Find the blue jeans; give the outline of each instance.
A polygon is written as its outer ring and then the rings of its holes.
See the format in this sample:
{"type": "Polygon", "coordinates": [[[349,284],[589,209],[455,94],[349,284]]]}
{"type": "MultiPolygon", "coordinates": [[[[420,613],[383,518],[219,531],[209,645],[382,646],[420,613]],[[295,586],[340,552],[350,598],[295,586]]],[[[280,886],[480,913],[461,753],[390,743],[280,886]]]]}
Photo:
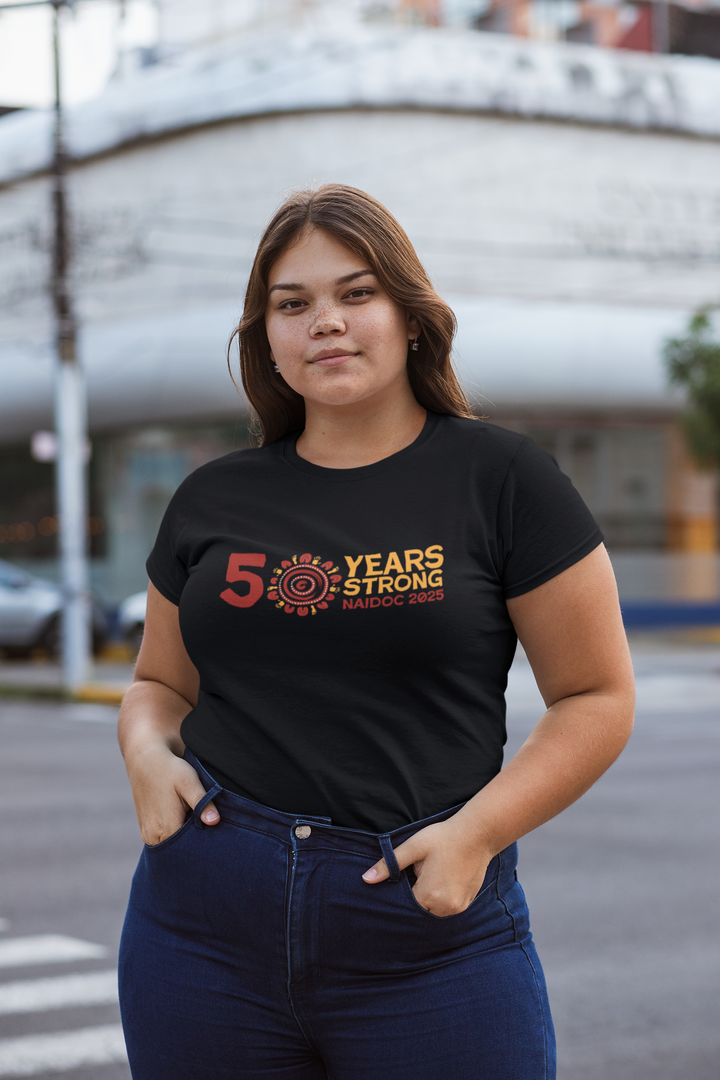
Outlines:
{"type": "Polygon", "coordinates": [[[120,985],[122,1014],[133,1080],[378,1080],[552,1080],[555,1075],[554,1036],[542,971],[531,938],[525,898],[515,873],[516,844],[491,861],[481,891],[465,912],[442,919],[417,904],[407,872],[398,872],[392,849],[424,825],[449,817],[457,808],[382,836],[330,825],[328,819],[295,816],[266,808],[220,788],[190,753],[185,753],[208,791],[181,829],[158,846],[144,849],[133,882],[120,950],[120,985]],[[392,879],[368,886],[360,877],[384,853],[392,879]],[[218,826],[205,827],[198,816],[212,797],[222,817],[218,826]]]}

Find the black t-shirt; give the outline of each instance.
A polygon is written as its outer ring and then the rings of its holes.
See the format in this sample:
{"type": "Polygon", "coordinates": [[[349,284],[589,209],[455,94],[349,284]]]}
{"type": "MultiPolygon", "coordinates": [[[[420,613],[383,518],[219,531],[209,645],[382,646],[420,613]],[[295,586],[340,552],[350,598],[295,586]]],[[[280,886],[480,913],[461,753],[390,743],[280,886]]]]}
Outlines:
{"type": "Polygon", "coordinates": [[[485,422],[429,414],[422,433],[409,447],[373,465],[351,469],[327,469],[298,457],[293,434],[265,448],[237,451],[203,466],[184,481],[169,506],[147,566],[151,581],[179,610],[183,641],[200,675],[199,701],[182,725],[182,739],[221,784],[251,800],[291,813],[330,817],[335,825],[380,832],[419,820],[470,798],[500,771],[505,737],[504,688],[517,643],[505,602],[543,584],[591,552],[603,539],[585,504],[551,457],[527,438],[485,422]]]}

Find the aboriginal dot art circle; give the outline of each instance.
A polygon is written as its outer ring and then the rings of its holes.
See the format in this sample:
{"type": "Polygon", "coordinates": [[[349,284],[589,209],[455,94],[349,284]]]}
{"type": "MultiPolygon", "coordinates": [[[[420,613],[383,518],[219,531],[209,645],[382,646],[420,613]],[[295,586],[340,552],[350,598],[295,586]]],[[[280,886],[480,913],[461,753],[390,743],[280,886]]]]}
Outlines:
{"type": "Polygon", "coordinates": [[[326,610],[338,591],[342,577],[337,566],[330,561],[322,561],[322,557],[306,553],[299,556],[294,555],[291,560],[283,560],[280,566],[274,569],[267,595],[268,599],[275,602],[275,606],[289,614],[296,614],[300,616],[315,615],[320,611],[326,610]]]}

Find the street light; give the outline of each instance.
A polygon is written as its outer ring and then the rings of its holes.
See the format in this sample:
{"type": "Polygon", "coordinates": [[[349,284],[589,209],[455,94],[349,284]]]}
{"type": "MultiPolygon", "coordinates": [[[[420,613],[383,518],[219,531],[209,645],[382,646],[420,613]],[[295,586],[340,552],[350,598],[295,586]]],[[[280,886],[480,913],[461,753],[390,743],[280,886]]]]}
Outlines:
{"type": "Polygon", "coordinates": [[[89,589],[87,525],[88,513],[87,459],[88,433],[85,379],[77,355],[77,329],[70,278],[71,247],[66,187],[67,157],[64,141],[60,54],[60,9],[73,7],[74,0],[30,0],[22,2],[0,4],[0,11],[50,5],[53,9],[53,38],[55,109],[52,173],[53,248],[51,286],[55,319],[56,364],[55,369],[55,418],[57,438],[56,485],[63,601],[62,622],[62,659],[64,688],[69,694],[77,691],[88,678],[91,662],[91,607],[89,589]]]}

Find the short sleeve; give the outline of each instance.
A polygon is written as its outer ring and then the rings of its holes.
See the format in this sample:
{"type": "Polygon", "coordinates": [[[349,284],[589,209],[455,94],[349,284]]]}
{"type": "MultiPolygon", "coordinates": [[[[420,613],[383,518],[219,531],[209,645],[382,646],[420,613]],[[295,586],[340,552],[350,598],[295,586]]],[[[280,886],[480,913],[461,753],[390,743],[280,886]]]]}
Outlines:
{"type": "Polygon", "coordinates": [[[502,577],[505,598],[510,599],[530,591],[556,576],[586,556],[603,541],[603,535],[587,507],[567,476],[562,473],[554,459],[527,438],[517,450],[508,470],[502,492],[499,511],[499,546],[503,556],[502,577]]]}
{"type": "Polygon", "coordinates": [[[185,521],[185,505],[187,501],[187,480],[174,495],[163,517],[155,544],[146,564],[147,572],[151,582],[166,599],[177,606],[188,578],[188,569],[181,552],[185,521]]]}

